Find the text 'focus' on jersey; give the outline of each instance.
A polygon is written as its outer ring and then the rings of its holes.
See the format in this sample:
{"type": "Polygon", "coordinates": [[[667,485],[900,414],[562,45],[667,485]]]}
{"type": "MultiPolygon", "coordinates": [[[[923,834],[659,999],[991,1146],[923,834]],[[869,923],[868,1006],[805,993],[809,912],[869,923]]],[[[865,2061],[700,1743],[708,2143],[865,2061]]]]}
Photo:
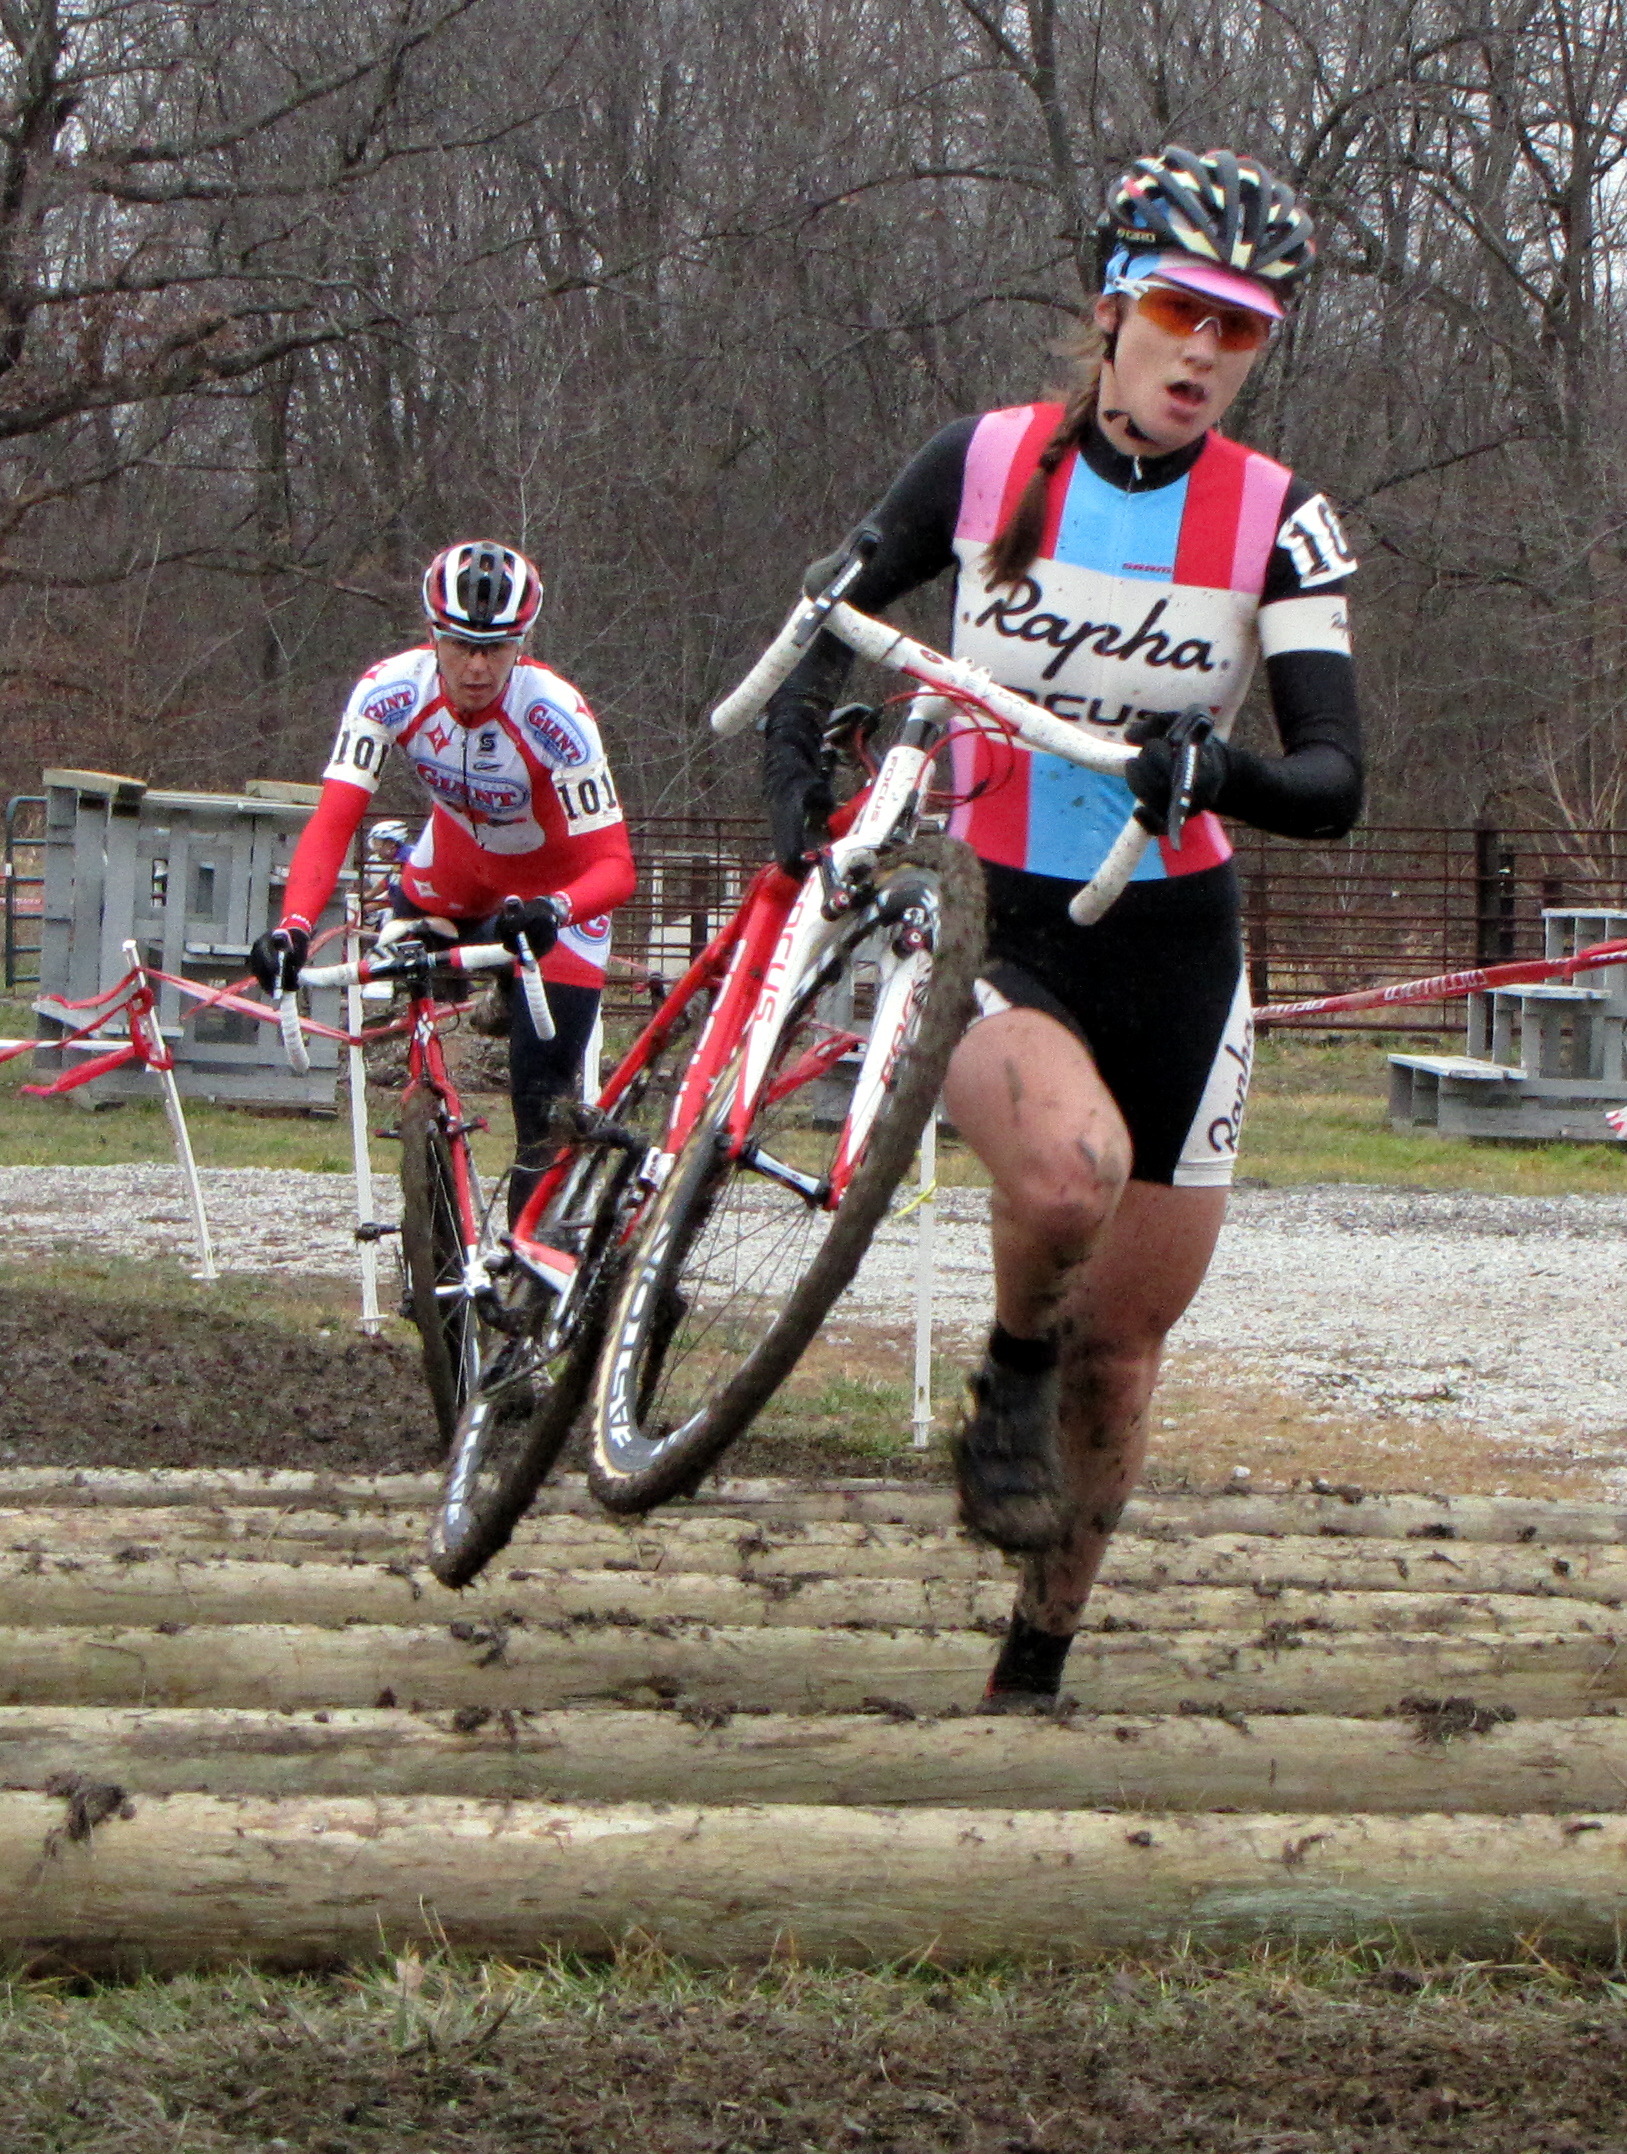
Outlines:
{"type": "Polygon", "coordinates": [[[532,854],[553,838],[582,836],[621,823],[622,813],[595,722],[583,700],[570,684],[534,660],[518,659],[501,700],[467,723],[442,696],[434,651],[425,647],[382,662],[364,675],[350,697],[324,777],[374,789],[390,746],[400,749],[431,803],[483,852],[507,855],[532,854]]]}
{"type": "MultiPolygon", "coordinates": [[[[1045,528],[1035,561],[1017,582],[991,587],[984,578],[984,550],[1010,514],[1060,416],[1059,406],[1041,404],[985,414],[968,442],[954,546],[958,567],[953,649],[1056,715],[1115,738],[1135,719],[1201,706],[1227,734],[1261,653],[1350,650],[1342,582],[1354,567],[1331,506],[1274,461],[1212,433],[1180,476],[1144,489],[1106,477],[1076,450],[1064,456],[1051,482],[1045,528]]],[[[1082,882],[1099,866],[1135,805],[1123,780],[983,736],[955,741],[955,789],[965,800],[950,826],[987,861],[1082,882]]],[[[1218,818],[1208,813],[1190,822],[1178,853],[1163,842],[1147,848],[1136,879],[1198,872],[1224,861],[1230,850],[1218,818]]]]}

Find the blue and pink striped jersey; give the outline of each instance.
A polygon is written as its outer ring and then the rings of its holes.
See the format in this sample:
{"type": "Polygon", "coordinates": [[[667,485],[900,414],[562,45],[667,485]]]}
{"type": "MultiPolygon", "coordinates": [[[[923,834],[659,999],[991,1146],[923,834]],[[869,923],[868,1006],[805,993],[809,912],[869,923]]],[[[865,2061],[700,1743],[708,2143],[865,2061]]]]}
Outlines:
{"type": "MultiPolygon", "coordinates": [[[[1051,479],[1044,536],[1030,571],[1017,583],[990,587],[983,574],[983,551],[1006,519],[1061,417],[1059,405],[1031,405],[984,414],[967,444],[953,548],[958,567],[953,648],[1056,714],[1115,738],[1136,718],[1202,706],[1227,733],[1261,654],[1350,650],[1342,583],[1353,566],[1331,508],[1273,460],[1212,433],[1182,475],[1142,490],[1115,483],[1069,450],[1051,479]]],[[[964,800],[950,825],[986,861],[1081,882],[1093,874],[1135,805],[1122,780],[986,737],[967,735],[953,744],[955,785],[964,800]]],[[[1139,881],[1194,873],[1225,861],[1231,851],[1218,818],[1207,813],[1189,823],[1181,849],[1150,845],[1136,874],[1139,881]]]]}

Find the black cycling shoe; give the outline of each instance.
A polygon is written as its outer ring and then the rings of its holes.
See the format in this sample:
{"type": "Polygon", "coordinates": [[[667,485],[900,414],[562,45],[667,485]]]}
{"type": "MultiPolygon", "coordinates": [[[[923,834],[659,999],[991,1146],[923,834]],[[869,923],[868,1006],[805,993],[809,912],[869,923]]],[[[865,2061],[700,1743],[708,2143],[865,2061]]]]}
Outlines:
{"type": "Polygon", "coordinates": [[[996,1688],[992,1681],[975,1710],[980,1716],[1001,1716],[1054,1717],[1059,1711],[1061,1701],[1059,1692],[1011,1688],[996,1688]]]}
{"type": "Polygon", "coordinates": [[[513,975],[507,974],[492,977],[468,1014],[467,1023],[470,1030],[480,1036],[506,1040],[510,1036],[513,1002],[513,975]]]}
{"type": "Polygon", "coordinates": [[[973,1401],[954,1442],[961,1522],[971,1534],[1008,1553],[1037,1553],[1057,1545],[1066,1533],[1074,1507],[1063,1476],[1057,1441],[1058,1376],[1054,1367],[1039,1374],[1013,1370],[988,1357],[968,1383],[973,1401]]]}

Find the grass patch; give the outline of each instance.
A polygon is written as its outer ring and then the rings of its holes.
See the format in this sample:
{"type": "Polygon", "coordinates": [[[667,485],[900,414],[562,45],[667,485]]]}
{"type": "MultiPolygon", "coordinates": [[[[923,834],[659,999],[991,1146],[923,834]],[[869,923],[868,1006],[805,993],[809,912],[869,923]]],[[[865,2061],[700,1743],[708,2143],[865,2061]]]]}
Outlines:
{"type": "Polygon", "coordinates": [[[1587,1193],[1620,1195],[1627,1186],[1620,1143],[1522,1143],[1493,1139],[1462,1140],[1391,1131],[1388,1120],[1388,1051],[1409,1045],[1401,1040],[1276,1033],[1260,1041],[1242,1138],[1241,1173],[1271,1184],[1356,1182],[1434,1190],[1541,1196],[1587,1193]]]}
{"type": "Polygon", "coordinates": [[[600,1965],[561,1960],[524,1968],[406,1952],[373,1968],[318,1981],[240,1973],[108,1986],[16,1982],[0,1990],[0,2062],[9,2154],[214,2154],[225,2148],[258,2154],[596,2154],[656,2148],[674,2154],[818,2154],[860,2146],[950,2152],[1192,2149],[1396,2150],[1470,2143],[1487,2154],[1584,2154],[1617,2146],[1624,2085],[1623,1984],[1616,1968],[1568,1964],[1532,1947],[1499,1963],[1419,1956],[1389,1939],[1343,1950],[1267,1946],[1223,1957],[1178,1950],[1073,1972],[943,1971],[926,1964],[859,1973],[793,1964],[717,1974],[632,1947],[600,1965]]]}
{"type": "MultiPolygon", "coordinates": [[[[1344,1182],[1515,1195],[1620,1194],[1624,1187],[1622,1146],[1442,1139],[1389,1129],[1387,1051],[1409,1044],[1403,1037],[1275,1033],[1260,1041],[1244,1132],[1240,1170],[1246,1178],[1274,1185],[1344,1182]]],[[[168,1127],[157,1098],[89,1112],[67,1100],[30,1100],[20,1095],[32,1067],[26,1057],[0,1067],[0,1165],[83,1165],[167,1161],[173,1157],[168,1127]]],[[[343,1084],[337,1119],[187,1102],[187,1118],[200,1164],[212,1167],[262,1167],[348,1174],[351,1162],[343,1084]]],[[[482,1088],[470,1102],[492,1125],[475,1143],[481,1173],[495,1177],[511,1157],[511,1124],[502,1093],[482,1088]]],[[[938,1178],[944,1187],[987,1187],[988,1177],[980,1162],[950,1134],[939,1139],[938,1178]]],[[[399,1094],[389,1086],[369,1085],[369,1127],[392,1126],[399,1094]]],[[[0,1003],[0,1032],[20,1034],[33,1024],[26,1005],[0,1003]]],[[[452,1034],[449,1049],[465,1075],[477,1043],[467,1034],[452,1034]]],[[[384,1142],[374,1146],[374,1171],[394,1172],[394,1149],[384,1142]]]]}

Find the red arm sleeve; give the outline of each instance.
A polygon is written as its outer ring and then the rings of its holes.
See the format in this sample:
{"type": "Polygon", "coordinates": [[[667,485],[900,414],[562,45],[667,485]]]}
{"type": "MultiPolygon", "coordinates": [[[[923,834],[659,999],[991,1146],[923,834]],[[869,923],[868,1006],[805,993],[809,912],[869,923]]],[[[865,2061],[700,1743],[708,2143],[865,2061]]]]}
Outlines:
{"type": "Polygon", "coordinates": [[[333,894],[339,871],[371,797],[370,789],[331,779],[324,784],[319,802],[300,837],[292,858],[280,926],[298,926],[309,932],[333,894]]]}
{"type": "Polygon", "coordinates": [[[573,919],[586,920],[609,912],[629,900],[636,887],[636,873],[624,822],[619,822],[605,829],[562,840],[549,849],[550,888],[569,899],[573,919]]]}

